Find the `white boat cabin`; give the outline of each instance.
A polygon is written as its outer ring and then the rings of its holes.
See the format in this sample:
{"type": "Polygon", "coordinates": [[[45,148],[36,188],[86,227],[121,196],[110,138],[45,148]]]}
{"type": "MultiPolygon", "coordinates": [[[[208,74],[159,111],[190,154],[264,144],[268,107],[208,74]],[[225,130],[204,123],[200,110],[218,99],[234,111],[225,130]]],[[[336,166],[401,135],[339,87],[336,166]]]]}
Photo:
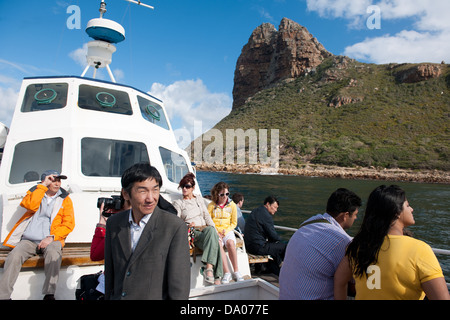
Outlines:
{"type": "Polygon", "coordinates": [[[134,163],[148,161],[159,170],[163,180],[161,194],[169,201],[181,194],[177,187],[180,180],[186,173],[193,172],[187,153],[178,146],[162,102],[146,93],[128,86],[91,79],[72,76],[68,77],[24,78],[4,150],[0,171],[1,216],[1,242],[25,210],[18,205],[26,192],[40,180],[40,176],[45,170],[54,169],[69,177],[63,181],[62,187],[69,191],[74,204],[76,227],[67,239],[67,243],[91,243],[94,229],[99,217],[97,198],[120,194],[121,186],[120,180],[123,172],[134,163]]]}

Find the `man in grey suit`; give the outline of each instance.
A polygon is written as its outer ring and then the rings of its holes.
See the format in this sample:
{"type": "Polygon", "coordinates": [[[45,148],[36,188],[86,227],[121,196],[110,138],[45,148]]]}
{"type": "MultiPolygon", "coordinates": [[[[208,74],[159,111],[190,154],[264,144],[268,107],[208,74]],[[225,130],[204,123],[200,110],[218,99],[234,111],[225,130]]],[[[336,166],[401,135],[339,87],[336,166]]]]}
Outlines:
{"type": "Polygon", "coordinates": [[[158,170],[147,163],[134,164],[122,174],[122,196],[131,203],[131,209],[115,214],[109,218],[107,222],[105,242],[105,299],[130,299],[134,300],[151,299],[188,299],[190,287],[190,263],[187,226],[180,218],[157,207],[162,180],[158,170]]]}

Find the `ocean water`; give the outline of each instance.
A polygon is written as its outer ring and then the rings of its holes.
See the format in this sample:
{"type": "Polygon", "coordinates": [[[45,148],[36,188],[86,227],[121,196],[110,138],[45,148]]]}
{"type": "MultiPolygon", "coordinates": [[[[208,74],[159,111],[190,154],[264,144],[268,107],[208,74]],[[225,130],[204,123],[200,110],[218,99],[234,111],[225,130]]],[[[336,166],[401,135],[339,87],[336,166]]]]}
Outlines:
{"type": "MultiPolygon", "coordinates": [[[[262,204],[264,199],[268,195],[274,195],[280,200],[280,206],[274,217],[274,225],[296,228],[304,221],[315,214],[324,213],[328,196],[338,188],[343,187],[353,191],[361,197],[363,203],[355,223],[347,232],[353,237],[358,230],[364,213],[365,204],[371,191],[381,184],[389,185],[396,184],[403,188],[406,192],[407,199],[414,210],[415,225],[408,228],[412,233],[414,237],[427,243],[434,248],[450,250],[450,185],[444,184],[433,184],[385,181],[361,180],[354,180],[275,175],[236,174],[220,172],[209,172],[199,171],[196,176],[203,195],[208,195],[214,184],[220,181],[226,182],[230,187],[230,196],[235,192],[240,192],[244,194],[244,210],[252,210],[262,204]]],[[[450,282],[450,256],[437,254],[447,282],[450,282]]],[[[280,232],[283,238],[288,241],[293,232],[280,232]]]]}

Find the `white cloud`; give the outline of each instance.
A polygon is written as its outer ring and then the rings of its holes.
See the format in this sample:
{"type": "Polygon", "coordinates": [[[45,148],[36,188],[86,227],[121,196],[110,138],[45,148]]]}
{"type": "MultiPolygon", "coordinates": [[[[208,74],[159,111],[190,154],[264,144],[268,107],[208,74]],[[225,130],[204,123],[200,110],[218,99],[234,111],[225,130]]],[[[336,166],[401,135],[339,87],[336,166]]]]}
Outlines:
{"type": "Polygon", "coordinates": [[[15,78],[8,76],[7,76],[0,74],[0,84],[2,84],[9,87],[20,88],[21,82],[15,78]]]}
{"type": "Polygon", "coordinates": [[[392,36],[388,35],[382,37],[370,38],[346,48],[344,54],[358,60],[364,60],[379,64],[394,63],[411,63],[430,62],[439,63],[443,60],[447,62],[450,61],[450,34],[446,33],[442,33],[434,34],[426,32],[408,31],[403,31],[392,36]]]}
{"type": "Polygon", "coordinates": [[[307,9],[311,11],[316,11],[322,17],[342,18],[351,19],[356,18],[366,13],[366,8],[370,5],[372,1],[368,0],[307,0],[307,9]]]}
{"type": "Polygon", "coordinates": [[[153,83],[148,93],[164,101],[165,107],[172,124],[177,130],[178,135],[183,135],[182,140],[179,144],[182,149],[189,144],[194,138],[194,125],[197,121],[201,121],[202,133],[211,128],[231,111],[232,100],[230,96],[224,93],[211,93],[201,79],[196,80],[191,80],[177,81],[167,86],[159,83],[153,83]],[[177,120],[181,123],[177,126],[174,125],[177,120]]]}
{"type": "Polygon", "coordinates": [[[448,13],[450,10],[450,1],[446,0],[381,0],[377,1],[369,0],[307,0],[307,9],[318,13],[321,17],[328,18],[344,18],[350,20],[368,16],[367,8],[372,5],[380,7],[383,19],[394,19],[413,18],[417,19],[416,26],[422,30],[439,30],[450,27],[450,19],[448,19],[448,13]]]}
{"type": "Polygon", "coordinates": [[[34,76],[40,73],[45,73],[49,74],[56,73],[56,70],[47,69],[17,62],[1,59],[0,60],[0,122],[9,127],[11,122],[18,97],[23,77],[30,76],[34,76]]]}
{"type": "Polygon", "coordinates": [[[121,69],[116,69],[112,70],[112,72],[116,81],[116,82],[120,82],[124,79],[125,75],[124,71],[121,69]]]}
{"type": "Polygon", "coordinates": [[[16,76],[20,78],[24,76],[34,76],[41,72],[54,73],[55,73],[55,70],[48,69],[39,67],[36,67],[31,65],[5,60],[0,58],[0,70],[10,75],[9,78],[12,75],[16,76]]]}
{"type": "Polygon", "coordinates": [[[383,22],[381,22],[381,31],[385,31],[385,35],[378,37],[367,38],[363,41],[350,46],[346,48],[344,54],[357,59],[378,63],[401,62],[433,62],[450,61],[449,43],[450,23],[448,16],[450,9],[450,1],[446,0],[381,0],[377,1],[365,0],[307,0],[307,6],[308,10],[317,12],[321,17],[332,18],[342,18],[348,20],[349,27],[356,27],[363,28],[367,19],[370,15],[366,10],[371,4],[380,7],[381,20],[392,21],[402,19],[411,19],[411,26],[393,36],[383,29],[383,22]]]}
{"type": "Polygon", "coordinates": [[[18,96],[21,84],[21,81],[14,76],[10,74],[23,76],[24,74],[29,75],[29,66],[21,65],[20,64],[2,59],[0,59],[0,69],[2,73],[4,72],[9,75],[0,74],[0,122],[9,127],[11,122],[18,96]]]}
{"type": "Polygon", "coordinates": [[[390,19],[413,18],[418,21],[414,24],[419,30],[438,31],[450,28],[450,20],[447,18],[450,11],[450,1],[446,0],[383,0],[373,4],[380,7],[382,13],[383,19],[390,19]]]}
{"type": "Polygon", "coordinates": [[[11,122],[15,107],[18,97],[19,91],[12,88],[4,88],[0,87],[0,122],[9,127],[11,122]]]}
{"type": "Polygon", "coordinates": [[[30,71],[27,70],[27,67],[14,62],[9,61],[2,59],[0,59],[0,64],[6,65],[7,66],[11,68],[26,74],[30,71]]]}
{"type": "Polygon", "coordinates": [[[87,52],[87,43],[85,43],[82,47],[75,50],[69,53],[70,58],[71,58],[78,64],[84,68],[87,66],[87,58],[86,60],[87,52]]]}
{"type": "Polygon", "coordinates": [[[255,6],[255,9],[263,19],[272,22],[276,21],[275,20],[269,12],[264,8],[260,6],[255,6]]]}

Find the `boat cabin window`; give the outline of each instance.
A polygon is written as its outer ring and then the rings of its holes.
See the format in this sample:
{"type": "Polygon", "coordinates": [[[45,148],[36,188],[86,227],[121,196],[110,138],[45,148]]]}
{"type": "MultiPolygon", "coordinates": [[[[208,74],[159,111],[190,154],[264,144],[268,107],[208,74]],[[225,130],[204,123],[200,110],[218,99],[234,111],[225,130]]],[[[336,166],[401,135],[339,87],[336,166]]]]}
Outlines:
{"type": "Polygon", "coordinates": [[[59,137],[55,138],[29,141],[19,143],[15,146],[9,179],[10,184],[15,184],[33,181],[40,181],[41,174],[47,170],[55,170],[61,172],[62,163],[63,139],[59,137]]]}
{"type": "Polygon", "coordinates": [[[137,96],[139,105],[140,107],[141,113],[144,119],[167,130],[169,129],[168,123],[163,110],[161,106],[156,103],[146,99],[140,96],[137,96]]]}
{"type": "Polygon", "coordinates": [[[22,103],[21,112],[30,112],[47,110],[60,109],[65,107],[67,103],[68,83],[41,83],[39,84],[32,84],[27,87],[24,98],[22,103]]]}
{"type": "Polygon", "coordinates": [[[178,184],[179,182],[189,171],[185,158],[181,155],[177,153],[171,151],[162,147],[159,148],[166,175],[170,181],[178,184]]]}
{"type": "Polygon", "coordinates": [[[81,141],[81,159],[82,173],[87,176],[117,177],[121,177],[124,171],[135,163],[144,162],[149,162],[148,153],[145,144],[138,142],[114,140],[110,139],[88,138],[83,138],[81,141]]]}
{"type": "Polygon", "coordinates": [[[128,93],[102,87],[98,87],[86,85],[80,85],[79,90],[78,106],[81,108],[86,109],[97,111],[127,115],[132,115],[132,110],[130,101],[128,93]]]}

